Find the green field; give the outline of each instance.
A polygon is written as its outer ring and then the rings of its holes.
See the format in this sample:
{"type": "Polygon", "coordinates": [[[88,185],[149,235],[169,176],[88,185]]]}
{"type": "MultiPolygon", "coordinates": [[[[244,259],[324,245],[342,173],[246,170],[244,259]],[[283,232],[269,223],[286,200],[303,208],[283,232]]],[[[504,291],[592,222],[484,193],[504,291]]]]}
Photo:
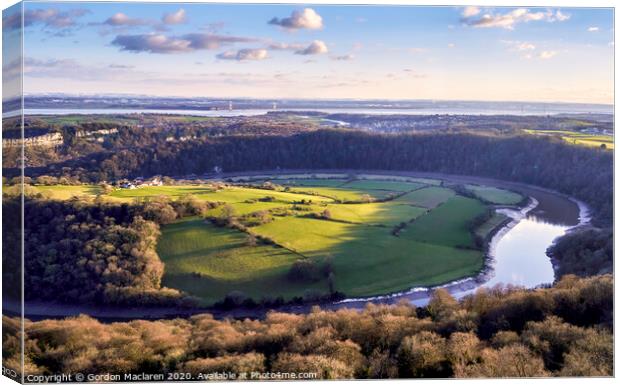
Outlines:
{"type": "MultiPolygon", "coordinates": [[[[289,210],[285,215],[274,215],[268,223],[248,227],[247,232],[261,238],[270,239],[275,245],[248,246],[245,242],[247,235],[237,230],[217,227],[203,221],[194,221],[189,224],[174,224],[165,227],[158,251],[166,264],[165,283],[195,295],[210,303],[222,298],[227,291],[238,290],[255,299],[280,295],[287,299],[302,295],[308,288],[327,294],[328,284],[325,277],[307,283],[293,282],[285,274],[297,259],[308,259],[319,264],[331,260],[335,289],[351,296],[368,296],[404,290],[413,286],[433,285],[475,274],[483,265],[483,251],[474,247],[474,230],[469,228],[469,222],[487,209],[482,201],[457,195],[451,188],[400,181],[358,180],[346,183],[333,180],[307,179],[286,193],[294,195],[311,192],[328,196],[336,191],[349,200],[372,191],[404,195],[386,202],[342,203],[315,200],[302,211],[289,210]],[[406,224],[396,237],[392,231],[401,223],[406,224]],[[308,215],[322,213],[329,211],[328,217],[315,218],[308,215]]],[[[287,201],[246,203],[237,199],[237,203],[230,201],[236,216],[283,207],[291,209],[293,205],[287,201]]],[[[284,186],[299,183],[282,178],[271,182],[284,186]]],[[[217,194],[238,193],[239,187],[228,187],[217,194]]],[[[210,210],[209,215],[218,216],[222,208],[210,210]]],[[[485,227],[493,227],[492,223],[484,223],[485,227]]]]}
{"type": "MultiPolygon", "coordinates": [[[[230,292],[239,291],[246,293],[260,293],[260,296],[276,296],[281,295],[289,299],[294,296],[303,294],[308,285],[291,283],[285,276],[288,269],[298,256],[281,247],[261,245],[251,247],[246,245],[247,235],[235,230],[215,227],[201,219],[192,218],[164,227],[157,247],[158,253],[165,264],[165,273],[162,285],[177,288],[199,297],[206,306],[222,299],[230,292]]],[[[310,286],[325,290],[324,283],[319,282],[310,286]]]]}
{"type": "Polygon", "coordinates": [[[442,203],[443,203],[455,195],[454,191],[448,188],[438,187],[427,187],[412,192],[397,198],[396,201],[427,208],[433,208],[442,203]]]}
{"type": "Polygon", "coordinates": [[[484,213],[486,207],[480,201],[460,196],[457,196],[450,199],[427,214],[418,218],[402,232],[401,237],[421,242],[456,247],[473,247],[473,237],[468,228],[468,222],[472,219],[484,213]]]}
{"type": "Polygon", "coordinates": [[[515,205],[523,200],[523,196],[517,193],[493,187],[486,186],[472,185],[466,185],[465,187],[472,192],[478,197],[486,201],[494,204],[503,205],[515,205]]]}
{"type": "Polygon", "coordinates": [[[58,185],[46,186],[38,185],[36,186],[32,186],[35,191],[49,198],[62,200],[69,199],[75,196],[80,197],[88,196],[93,197],[102,192],[101,187],[94,185],[78,185],[74,186],[58,185]]]}
{"type": "Polygon", "coordinates": [[[326,187],[338,187],[342,185],[348,181],[345,179],[272,179],[268,181],[276,184],[288,186],[303,186],[326,187]]]}
{"type": "Polygon", "coordinates": [[[589,134],[576,131],[560,130],[525,130],[528,134],[559,137],[571,144],[585,146],[589,147],[604,148],[608,150],[614,150],[614,136],[589,134]]]}
{"type": "Polygon", "coordinates": [[[408,192],[419,188],[425,186],[421,183],[399,182],[388,181],[366,180],[356,180],[348,183],[341,187],[349,189],[376,190],[383,190],[403,192],[408,192]]]}
{"type": "Polygon", "coordinates": [[[368,198],[371,199],[384,199],[390,195],[397,194],[399,191],[362,189],[349,188],[345,185],[341,187],[315,187],[311,186],[297,187],[291,187],[289,191],[297,193],[303,193],[321,196],[344,202],[358,202],[368,198]]]}
{"type": "Polygon", "coordinates": [[[482,267],[484,256],[482,248],[475,244],[474,235],[487,234],[501,224],[503,217],[495,216],[478,228],[471,228],[471,221],[486,211],[489,203],[515,204],[521,201],[521,196],[508,191],[484,186],[468,186],[480,199],[468,198],[458,194],[451,188],[438,186],[435,180],[419,180],[392,179],[385,181],[376,178],[356,179],[335,179],[331,178],[264,178],[277,185],[275,190],[248,185],[235,183],[147,187],[135,189],[117,189],[105,195],[99,186],[34,186],[37,190],[58,199],[101,194],[102,198],[126,203],[162,196],[175,200],[189,193],[201,200],[221,203],[218,207],[207,210],[205,218],[191,217],[163,227],[156,251],[165,264],[163,285],[179,289],[200,299],[202,304],[209,305],[221,300],[230,292],[241,292],[254,299],[282,297],[287,300],[307,295],[309,291],[328,295],[330,286],[348,296],[373,296],[403,290],[416,286],[434,285],[476,274],[482,267]],[[302,259],[317,266],[312,279],[292,279],[289,273],[291,266],[302,259]],[[223,217],[244,226],[224,227],[223,217]],[[224,217],[222,203],[232,208],[232,212],[224,217]],[[331,279],[324,271],[332,272],[331,279]]]}
{"type": "Polygon", "coordinates": [[[148,187],[133,189],[117,189],[108,196],[116,198],[122,198],[128,200],[133,200],[137,198],[142,198],[162,196],[168,196],[172,198],[177,198],[187,194],[191,194],[201,199],[215,202],[238,203],[245,202],[249,200],[257,200],[269,197],[273,197],[275,201],[289,203],[303,200],[315,202],[330,202],[333,200],[326,197],[297,193],[232,186],[223,189],[217,190],[210,186],[206,185],[202,186],[172,186],[148,187]]]}
{"type": "Polygon", "coordinates": [[[417,217],[427,211],[423,208],[395,202],[387,202],[385,203],[351,204],[330,204],[325,207],[331,214],[331,219],[356,223],[367,224],[396,225],[401,222],[405,222],[417,217]]]}
{"type": "Polygon", "coordinates": [[[509,218],[505,215],[500,213],[494,213],[493,216],[480,226],[476,231],[476,235],[477,235],[484,239],[494,230],[505,221],[509,218]]]}

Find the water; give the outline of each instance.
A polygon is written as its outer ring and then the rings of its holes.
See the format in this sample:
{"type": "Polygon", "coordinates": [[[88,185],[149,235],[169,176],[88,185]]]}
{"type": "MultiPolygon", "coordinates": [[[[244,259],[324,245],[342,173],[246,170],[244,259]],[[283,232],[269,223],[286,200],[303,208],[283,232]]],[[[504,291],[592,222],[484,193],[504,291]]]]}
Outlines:
{"type": "MultiPolygon", "coordinates": [[[[535,217],[517,218],[521,220],[513,227],[506,231],[492,247],[492,252],[496,258],[493,267],[493,277],[482,286],[490,287],[500,284],[509,284],[532,288],[544,284],[554,283],[554,271],[550,259],[546,256],[546,251],[556,238],[564,234],[569,227],[546,222],[535,217]]],[[[514,217],[514,210],[497,210],[514,217]]]]}
{"type": "MultiPolygon", "coordinates": [[[[423,106],[415,108],[369,108],[365,107],[335,108],[312,107],[308,108],[283,108],[282,111],[298,112],[303,111],[314,111],[332,114],[345,114],[392,115],[425,115],[444,114],[467,115],[536,115],[540,116],[570,113],[614,113],[608,106],[574,105],[555,104],[547,106],[530,105],[524,109],[517,103],[513,105],[502,104],[498,105],[465,105],[423,106]]],[[[148,114],[167,114],[201,116],[220,117],[249,116],[263,115],[274,110],[271,109],[250,109],[228,110],[171,109],[99,108],[27,108],[23,110],[25,115],[61,115],[118,114],[131,114],[135,113],[148,114]]],[[[20,115],[18,110],[2,114],[4,118],[20,115]]]]}

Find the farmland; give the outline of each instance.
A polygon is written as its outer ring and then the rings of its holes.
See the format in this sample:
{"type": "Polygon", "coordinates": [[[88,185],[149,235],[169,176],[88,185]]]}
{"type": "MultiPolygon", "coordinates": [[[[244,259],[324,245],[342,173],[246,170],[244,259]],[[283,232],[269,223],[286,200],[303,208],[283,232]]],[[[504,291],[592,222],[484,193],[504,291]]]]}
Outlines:
{"type": "Polygon", "coordinates": [[[459,188],[430,179],[363,178],[354,180],[343,175],[324,177],[272,177],[265,175],[253,179],[146,187],[131,189],[107,189],[94,185],[64,186],[32,186],[35,190],[52,199],[99,197],[103,200],[139,204],[153,200],[177,200],[189,195],[210,205],[201,215],[181,218],[162,226],[156,252],[166,266],[162,284],[195,296],[204,305],[211,305],[230,295],[258,300],[280,298],[287,301],[297,298],[317,298],[336,292],[351,296],[372,296],[403,290],[416,286],[436,285],[475,274],[484,266],[484,251],[474,240],[476,236],[484,236],[501,224],[503,217],[493,216],[474,229],[471,222],[487,212],[489,205],[514,205],[524,200],[521,195],[494,187],[467,185],[459,188]],[[291,272],[299,262],[311,270],[308,276],[292,277],[291,272]],[[466,197],[458,191],[471,191],[466,197]]]}
{"type": "Polygon", "coordinates": [[[519,203],[523,198],[520,194],[488,186],[470,185],[466,185],[465,188],[473,193],[477,197],[493,204],[504,205],[514,205],[519,203]]]}
{"type": "Polygon", "coordinates": [[[601,148],[609,150],[614,150],[614,137],[611,135],[593,134],[576,131],[560,130],[525,130],[528,134],[559,137],[568,143],[581,146],[601,148]]]}

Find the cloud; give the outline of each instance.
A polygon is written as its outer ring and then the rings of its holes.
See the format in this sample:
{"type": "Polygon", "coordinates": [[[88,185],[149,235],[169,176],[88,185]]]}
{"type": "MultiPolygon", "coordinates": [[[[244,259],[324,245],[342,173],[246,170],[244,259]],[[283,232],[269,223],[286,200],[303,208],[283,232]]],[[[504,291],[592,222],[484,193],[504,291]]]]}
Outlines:
{"type": "Polygon", "coordinates": [[[295,51],[295,54],[304,55],[311,55],[324,54],[328,52],[328,49],[326,45],[323,41],[317,40],[315,40],[311,43],[306,48],[295,51]]]}
{"type": "Polygon", "coordinates": [[[454,48],[457,46],[453,43],[448,43],[447,46],[449,48],[454,48]]]}
{"type": "Polygon", "coordinates": [[[462,21],[467,25],[477,28],[502,28],[511,30],[514,29],[515,25],[521,23],[527,23],[533,21],[546,21],[548,22],[565,21],[569,19],[571,15],[565,14],[558,10],[554,12],[550,10],[545,12],[532,12],[528,9],[524,8],[518,8],[506,13],[501,14],[497,13],[486,13],[480,16],[476,17],[477,15],[467,17],[463,16],[462,21]]]}
{"type": "Polygon", "coordinates": [[[411,48],[407,48],[407,52],[408,52],[411,54],[418,54],[422,53],[427,52],[427,48],[413,47],[411,48]]]}
{"type": "Polygon", "coordinates": [[[117,69],[132,69],[136,67],[132,65],[115,64],[111,64],[107,67],[117,69]]]}
{"type": "Polygon", "coordinates": [[[136,18],[131,18],[125,14],[119,12],[110,17],[103,22],[103,24],[114,26],[130,26],[147,25],[152,23],[147,20],[136,18]]]}
{"type": "Polygon", "coordinates": [[[192,33],[177,37],[171,37],[161,34],[120,35],[110,43],[119,47],[121,51],[158,53],[167,54],[189,52],[197,50],[206,50],[217,49],[222,46],[242,42],[252,42],[257,39],[224,35],[196,33],[192,33]]]}
{"type": "Polygon", "coordinates": [[[554,16],[553,14],[549,21],[565,21],[570,19],[570,15],[562,13],[559,9],[558,12],[557,10],[554,16]]]}
{"type": "Polygon", "coordinates": [[[510,47],[511,50],[518,51],[532,51],[536,49],[536,46],[533,44],[528,42],[518,41],[503,40],[502,42],[510,47]]]}
{"type": "Polygon", "coordinates": [[[40,59],[29,57],[24,58],[24,76],[31,78],[63,79],[98,82],[103,81],[118,81],[126,83],[136,80],[141,77],[148,78],[152,78],[157,75],[138,71],[132,66],[119,65],[114,63],[106,65],[85,65],[73,59],[58,59],[54,58],[40,59]]]}
{"type": "Polygon", "coordinates": [[[268,22],[268,24],[280,26],[287,29],[309,29],[314,30],[323,28],[323,22],[322,17],[311,8],[306,8],[301,11],[293,11],[290,17],[280,19],[275,17],[268,22]]]}
{"type": "Polygon", "coordinates": [[[550,59],[557,55],[557,52],[555,51],[543,51],[539,53],[538,57],[543,60],[550,59]]]}
{"type": "MultiPolygon", "coordinates": [[[[24,13],[24,27],[27,27],[35,25],[42,25],[47,28],[60,29],[66,29],[77,25],[77,19],[91,12],[85,9],[74,9],[60,12],[59,10],[50,8],[51,9],[46,9],[26,10],[24,13]]],[[[16,13],[4,18],[3,19],[3,28],[8,29],[17,29],[21,28],[22,22],[20,13],[16,13]]]]}
{"type": "Polygon", "coordinates": [[[175,38],[170,38],[161,34],[149,34],[147,35],[119,35],[110,43],[113,45],[119,46],[121,51],[138,52],[163,53],[173,53],[188,52],[192,50],[190,47],[191,42],[187,40],[175,38]]]}
{"type": "Polygon", "coordinates": [[[461,14],[463,18],[469,18],[477,15],[482,11],[478,8],[480,7],[472,6],[468,6],[464,8],[461,14]]]}
{"type": "Polygon", "coordinates": [[[216,55],[217,58],[223,60],[234,60],[238,61],[257,60],[263,60],[268,58],[267,51],[266,49],[251,49],[241,49],[237,51],[227,51],[216,55]]]}
{"type": "Polygon", "coordinates": [[[597,32],[599,31],[599,27],[593,26],[590,27],[586,30],[589,32],[597,32]]]}
{"type": "Polygon", "coordinates": [[[344,55],[335,56],[329,57],[333,60],[340,61],[347,61],[354,60],[355,56],[352,54],[346,54],[344,55]]]}
{"type": "Polygon", "coordinates": [[[306,47],[302,44],[297,43],[293,43],[273,42],[275,43],[270,43],[267,47],[268,49],[273,50],[291,50],[295,51],[304,49],[306,47]]]}
{"type": "Polygon", "coordinates": [[[185,9],[181,8],[175,12],[171,13],[167,13],[162,17],[162,21],[164,24],[171,25],[182,24],[186,22],[186,14],[185,9]]]}

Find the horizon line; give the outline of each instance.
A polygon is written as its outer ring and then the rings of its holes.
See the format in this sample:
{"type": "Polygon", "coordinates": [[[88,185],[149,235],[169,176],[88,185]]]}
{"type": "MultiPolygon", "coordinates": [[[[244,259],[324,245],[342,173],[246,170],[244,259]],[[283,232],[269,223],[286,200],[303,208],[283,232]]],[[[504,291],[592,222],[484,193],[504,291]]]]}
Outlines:
{"type": "MultiPolygon", "coordinates": [[[[24,93],[22,97],[40,97],[56,95],[67,97],[122,97],[145,98],[161,98],[184,99],[204,99],[227,100],[286,101],[323,101],[327,102],[332,101],[351,101],[366,102],[379,101],[402,102],[467,102],[490,103],[522,103],[545,104],[561,104],[611,106],[615,108],[615,103],[600,103],[569,101],[552,101],[530,100],[497,100],[475,99],[429,99],[423,98],[417,99],[413,99],[368,98],[300,98],[278,97],[269,98],[261,97],[233,96],[228,97],[210,96],[191,96],[169,95],[141,94],[119,93],[73,93],[51,92],[24,93]]],[[[21,95],[17,97],[4,99],[3,103],[8,101],[22,99],[21,95]]]]}

